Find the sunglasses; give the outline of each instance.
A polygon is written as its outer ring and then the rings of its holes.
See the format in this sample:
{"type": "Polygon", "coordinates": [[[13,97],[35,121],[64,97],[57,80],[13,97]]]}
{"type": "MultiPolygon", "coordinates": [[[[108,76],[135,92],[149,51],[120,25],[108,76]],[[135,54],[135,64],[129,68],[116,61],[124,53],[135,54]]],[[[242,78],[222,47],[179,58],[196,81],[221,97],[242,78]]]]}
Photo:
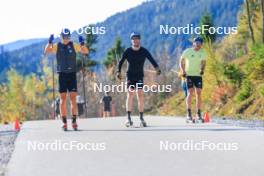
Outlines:
{"type": "Polygon", "coordinates": [[[61,39],[68,40],[70,39],[70,36],[68,35],[66,35],[61,37],[63,38],[61,39]]]}
{"type": "Polygon", "coordinates": [[[131,40],[140,40],[140,37],[132,37],[131,40]]]}

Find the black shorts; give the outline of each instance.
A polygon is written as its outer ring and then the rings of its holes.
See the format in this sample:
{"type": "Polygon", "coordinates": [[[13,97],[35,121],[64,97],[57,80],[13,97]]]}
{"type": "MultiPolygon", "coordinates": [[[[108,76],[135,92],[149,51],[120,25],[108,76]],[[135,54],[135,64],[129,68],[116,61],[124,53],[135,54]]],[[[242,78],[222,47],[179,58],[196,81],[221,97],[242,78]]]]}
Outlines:
{"type": "Polygon", "coordinates": [[[106,112],[110,112],[111,111],[111,107],[109,106],[104,106],[104,111],[106,112]]]}
{"type": "Polygon", "coordinates": [[[187,85],[188,89],[191,88],[195,87],[196,88],[202,89],[203,85],[203,81],[201,76],[187,76],[187,85]]]}
{"type": "Polygon", "coordinates": [[[144,85],[143,83],[143,79],[131,80],[127,79],[127,88],[130,89],[136,89],[134,88],[138,89],[142,89],[144,85]]]}
{"type": "Polygon", "coordinates": [[[60,93],[73,92],[77,92],[77,83],[76,72],[69,73],[65,73],[59,72],[59,91],[60,93]]]}

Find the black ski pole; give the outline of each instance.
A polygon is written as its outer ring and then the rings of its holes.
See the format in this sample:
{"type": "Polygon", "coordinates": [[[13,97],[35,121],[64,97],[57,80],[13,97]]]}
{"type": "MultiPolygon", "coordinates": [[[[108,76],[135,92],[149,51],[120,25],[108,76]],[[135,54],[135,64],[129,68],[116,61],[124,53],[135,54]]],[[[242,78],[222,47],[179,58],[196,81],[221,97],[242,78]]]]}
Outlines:
{"type": "MultiPolygon", "coordinates": [[[[55,106],[56,106],[55,103],[55,75],[54,71],[55,73],[54,69],[55,71],[54,66],[54,60],[52,57],[51,61],[52,59],[52,87],[53,101],[53,115],[55,120],[56,111],[55,106]]],[[[52,33],[49,38],[49,39],[48,43],[53,45],[54,36],[52,33]]]]}
{"type": "MultiPolygon", "coordinates": [[[[85,83],[85,76],[84,63],[85,55],[82,54],[82,74],[83,88],[84,103],[85,109],[85,117],[86,119],[88,115],[87,114],[87,106],[86,95],[85,90],[86,92],[85,83]]],[[[81,46],[84,46],[84,40],[82,36],[79,36],[79,42],[81,46]]]]}
{"type": "Polygon", "coordinates": [[[56,107],[55,100],[55,75],[54,71],[55,73],[54,68],[54,59],[52,59],[52,79],[53,93],[53,102],[54,104],[53,108],[54,118],[55,119],[56,114],[56,110],[55,107],[56,109],[55,105],[56,107]]]}

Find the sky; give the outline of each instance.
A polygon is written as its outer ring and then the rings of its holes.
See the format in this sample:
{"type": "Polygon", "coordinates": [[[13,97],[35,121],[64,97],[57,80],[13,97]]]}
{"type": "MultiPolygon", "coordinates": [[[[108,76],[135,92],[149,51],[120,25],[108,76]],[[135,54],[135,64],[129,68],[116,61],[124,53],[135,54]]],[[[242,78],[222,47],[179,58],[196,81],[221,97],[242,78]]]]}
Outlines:
{"type": "Polygon", "coordinates": [[[118,12],[137,6],[146,0],[6,0],[1,2],[0,11],[0,21],[1,25],[0,32],[0,44],[2,44],[18,40],[34,38],[48,38],[50,34],[55,33],[55,34],[60,32],[62,28],[66,27],[74,30],[79,28],[88,24],[104,21],[108,17],[118,12]]]}

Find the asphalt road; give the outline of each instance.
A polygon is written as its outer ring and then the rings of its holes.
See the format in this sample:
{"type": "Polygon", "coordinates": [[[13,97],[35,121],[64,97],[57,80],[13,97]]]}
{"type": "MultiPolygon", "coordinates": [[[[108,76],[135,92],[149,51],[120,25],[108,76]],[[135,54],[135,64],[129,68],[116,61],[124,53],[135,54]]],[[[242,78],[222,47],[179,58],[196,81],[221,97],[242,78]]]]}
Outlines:
{"type": "Polygon", "coordinates": [[[150,127],[144,128],[137,128],[139,122],[134,118],[136,128],[128,128],[124,127],[125,117],[115,117],[117,118],[99,119],[83,119],[79,120],[79,127],[80,131],[72,131],[65,132],[60,129],[61,124],[60,121],[33,121],[24,123],[23,127],[16,140],[14,152],[7,168],[6,176],[121,176],[159,176],[163,175],[210,176],[235,176],[246,176],[250,175],[255,176],[264,176],[264,131],[241,127],[222,125],[212,123],[200,124],[186,124],[184,118],[158,117],[145,117],[150,127]]]}

